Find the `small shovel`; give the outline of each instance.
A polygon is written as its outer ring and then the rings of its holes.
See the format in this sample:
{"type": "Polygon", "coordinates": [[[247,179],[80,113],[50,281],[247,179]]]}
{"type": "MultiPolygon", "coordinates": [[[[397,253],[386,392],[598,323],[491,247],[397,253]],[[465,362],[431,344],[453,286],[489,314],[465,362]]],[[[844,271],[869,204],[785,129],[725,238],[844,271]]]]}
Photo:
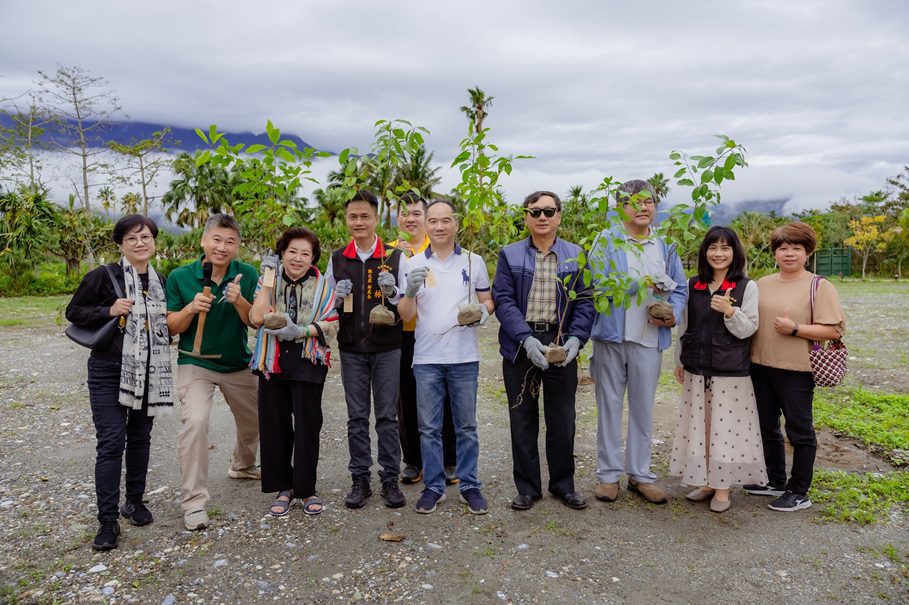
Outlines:
{"type": "MultiPolygon", "coordinates": [[[[200,359],[214,359],[221,358],[222,354],[206,355],[201,355],[201,347],[205,322],[207,316],[207,312],[199,312],[198,318],[197,328],[192,352],[179,349],[179,353],[192,357],[200,359]]],[[[212,264],[208,262],[203,262],[203,293],[206,297],[211,298],[211,278],[213,269],[212,264]]]]}

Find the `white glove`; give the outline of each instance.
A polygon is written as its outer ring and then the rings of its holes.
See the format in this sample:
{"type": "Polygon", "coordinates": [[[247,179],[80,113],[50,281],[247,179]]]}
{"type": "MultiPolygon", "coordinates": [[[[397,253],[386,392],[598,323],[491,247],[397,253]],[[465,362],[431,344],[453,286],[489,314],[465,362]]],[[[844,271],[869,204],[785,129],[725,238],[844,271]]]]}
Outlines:
{"type": "Polygon", "coordinates": [[[576,358],[579,352],[580,344],[578,337],[570,336],[563,345],[566,350],[566,359],[561,363],[555,364],[559,367],[565,367],[576,358]]]}
{"type": "Polygon", "coordinates": [[[335,306],[340,307],[345,297],[349,295],[352,291],[352,282],[348,279],[343,279],[345,280],[338,281],[335,286],[335,306]]]}
{"type": "Polygon", "coordinates": [[[543,370],[547,369],[549,365],[545,357],[547,347],[540,342],[539,340],[532,336],[530,336],[525,339],[523,345],[528,357],[532,363],[543,370]]]}
{"type": "Polygon", "coordinates": [[[384,296],[388,298],[394,297],[397,292],[396,287],[396,281],[394,275],[387,271],[381,271],[378,276],[377,282],[384,296]]]}
{"type": "Polygon", "coordinates": [[[424,282],[428,271],[428,267],[419,267],[414,269],[407,274],[406,281],[405,297],[410,298],[415,298],[417,293],[424,282]]]}
{"type": "Polygon", "coordinates": [[[292,321],[289,314],[285,313],[286,325],[279,329],[265,329],[263,333],[276,336],[280,341],[295,341],[303,336],[304,330],[292,321]]]}
{"type": "Polygon", "coordinates": [[[490,316],[487,306],[483,303],[479,303],[481,310],[482,315],[478,325],[483,326],[488,320],[490,316]]]}

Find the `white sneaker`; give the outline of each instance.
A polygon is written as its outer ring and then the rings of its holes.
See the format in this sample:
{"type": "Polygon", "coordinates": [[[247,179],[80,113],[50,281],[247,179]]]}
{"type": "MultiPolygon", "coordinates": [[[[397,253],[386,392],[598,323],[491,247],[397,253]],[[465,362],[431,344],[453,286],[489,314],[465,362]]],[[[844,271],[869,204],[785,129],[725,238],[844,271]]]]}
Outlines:
{"type": "Polygon", "coordinates": [[[196,531],[204,529],[209,525],[209,518],[206,511],[203,509],[189,512],[184,514],[184,525],[188,531],[196,531]]]}
{"type": "Polygon", "coordinates": [[[259,467],[254,465],[243,469],[239,469],[229,468],[228,472],[228,476],[233,479],[244,480],[261,480],[261,472],[259,467]]]}

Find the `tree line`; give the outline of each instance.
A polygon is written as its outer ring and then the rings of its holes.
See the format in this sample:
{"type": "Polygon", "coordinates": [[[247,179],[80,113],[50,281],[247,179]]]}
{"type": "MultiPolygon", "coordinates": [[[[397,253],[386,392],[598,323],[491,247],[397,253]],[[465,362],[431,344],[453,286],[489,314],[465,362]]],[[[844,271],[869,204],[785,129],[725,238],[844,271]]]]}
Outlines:
{"type": "MultiPolygon", "coordinates": [[[[116,253],[110,241],[111,217],[133,212],[160,215],[181,230],[162,230],[158,240],[159,266],[164,273],[198,254],[199,228],[212,212],[228,212],[237,216],[243,226],[249,258],[263,253],[287,224],[306,224],[320,235],[324,246],[338,246],[347,239],[343,209],[352,192],[361,187],[372,189],[383,200],[381,234],[390,239],[397,237],[392,211],[397,199],[407,193],[452,200],[462,211],[461,238],[486,259],[494,259],[499,248],[523,232],[523,215],[518,204],[507,203],[499,180],[511,173],[513,163],[530,156],[503,154],[489,138],[488,120],[494,99],[478,87],[468,90],[468,103],[460,108],[467,121],[468,131],[452,163],[462,180],[451,192],[439,192],[440,170],[425,142],[426,129],[401,119],[377,120],[370,149],[346,149],[337,154],[338,167],[320,184],[308,170],[315,158],[329,154],[295,147],[270,121],[265,127],[270,144],[245,146],[232,143],[214,126],[196,133],[210,148],[192,153],[169,154],[168,147],[175,144],[167,127],[145,139],[125,143],[103,140],[106,125],[126,117],[115,93],[105,80],[77,67],[59,67],[55,72],[39,72],[35,88],[12,99],[0,99],[4,119],[0,126],[0,295],[65,292],[75,287],[84,262],[92,265],[116,253]],[[57,150],[72,161],[71,191],[65,208],[51,202],[41,152],[57,150]],[[164,169],[174,175],[160,199],[149,194],[164,169]],[[120,158],[116,166],[107,162],[106,150],[120,158]],[[42,270],[62,274],[42,279],[42,270]]],[[[854,200],[833,201],[827,209],[800,212],[794,216],[811,224],[821,237],[820,248],[851,248],[854,274],[900,277],[909,247],[909,166],[902,173],[887,180],[885,187],[854,200]]],[[[658,172],[648,179],[660,199],[667,200],[674,189],[691,188],[694,202],[686,219],[680,212],[664,212],[670,222],[678,222],[676,241],[689,264],[693,259],[696,232],[710,222],[710,211],[720,198],[706,187],[733,179],[732,168],[744,165],[744,152],[727,153],[738,146],[725,140],[714,156],[670,156],[679,169],[671,179],[658,172]],[[712,165],[722,157],[726,166],[712,165]]],[[[564,193],[562,236],[575,242],[589,242],[601,228],[613,178],[587,190],[578,185],[564,193]]],[[[789,217],[746,211],[732,221],[748,252],[752,273],[761,274],[773,270],[769,233],[789,217]]]]}

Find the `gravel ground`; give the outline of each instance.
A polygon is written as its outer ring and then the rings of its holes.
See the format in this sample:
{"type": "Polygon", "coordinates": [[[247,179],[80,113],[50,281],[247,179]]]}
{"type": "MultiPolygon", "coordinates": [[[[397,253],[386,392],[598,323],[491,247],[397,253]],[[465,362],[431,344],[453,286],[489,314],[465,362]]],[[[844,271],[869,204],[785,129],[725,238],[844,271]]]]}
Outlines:
{"type": "MultiPolygon", "coordinates": [[[[468,515],[453,486],[435,514],[418,516],[413,509],[420,487],[404,486],[409,506],[395,511],[385,508],[376,493],[364,509],[351,512],[342,503],[348,487],[345,410],[338,369],[333,367],[325,392],[319,489],[327,504],[323,515],[308,518],[297,506],[287,518],[273,519],[265,514],[269,499],[255,482],[230,480],[226,474],[233,437],[232,417],[220,398],[213,412],[210,527],[204,532],[184,532],[179,504],[179,472],[175,445],[179,422],[175,415],[159,419],[154,430],[147,499],[156,523],[139,529],[124,523],[120,549],[96,554],[88,547],[96,529],[93,480],[94,438],[85,385],[87,351],[68,341],[50,315],[0,330],[0,541],[0,601],[23,603],[251,603],[303,598],[314,602],[619,603],[683,602],[842,603],[909,602],[909,571],[906,566],[909,525],[906,514],[894,512],[889,523],[867,527],[822,523],[813,509],[789,515],[766,510],[767,499],[734,492],[732,510],[719,516],[683,499],[686,488],[670,477],[660,482],[675,496],[666,506],[654,506],[623,490],[617,503],[605,504],[593,499],[596,416],[591,385],[581,386],[578,406],[577,485],[592,504],[586,511],[573,511],[546,497],[529,512],[516,513],[507,506],[513,494],[507,412],[493,321],[482,331],[483,353],[479,408],[480,476],[492,510],[485,516],[468,515]],[[382,541],[380,533],[402,534],[401,542],[382,541]],[[900,554],[896,563],[885,554],[894,546],[900,554]]],[[[823,433],[818,465],[859,470],[888,470],[887,465],[853,444],[823,433]]],[[[657,471],[665,474],[677,393],[666,373],[657,394],[655,443],[657,471]]],[[[903,391],[907,380],[904,367],[858,363],[854,377],[903,391]]],[[[851,325],[852,341],[874,350],[872,326],[851,325]]]]}

